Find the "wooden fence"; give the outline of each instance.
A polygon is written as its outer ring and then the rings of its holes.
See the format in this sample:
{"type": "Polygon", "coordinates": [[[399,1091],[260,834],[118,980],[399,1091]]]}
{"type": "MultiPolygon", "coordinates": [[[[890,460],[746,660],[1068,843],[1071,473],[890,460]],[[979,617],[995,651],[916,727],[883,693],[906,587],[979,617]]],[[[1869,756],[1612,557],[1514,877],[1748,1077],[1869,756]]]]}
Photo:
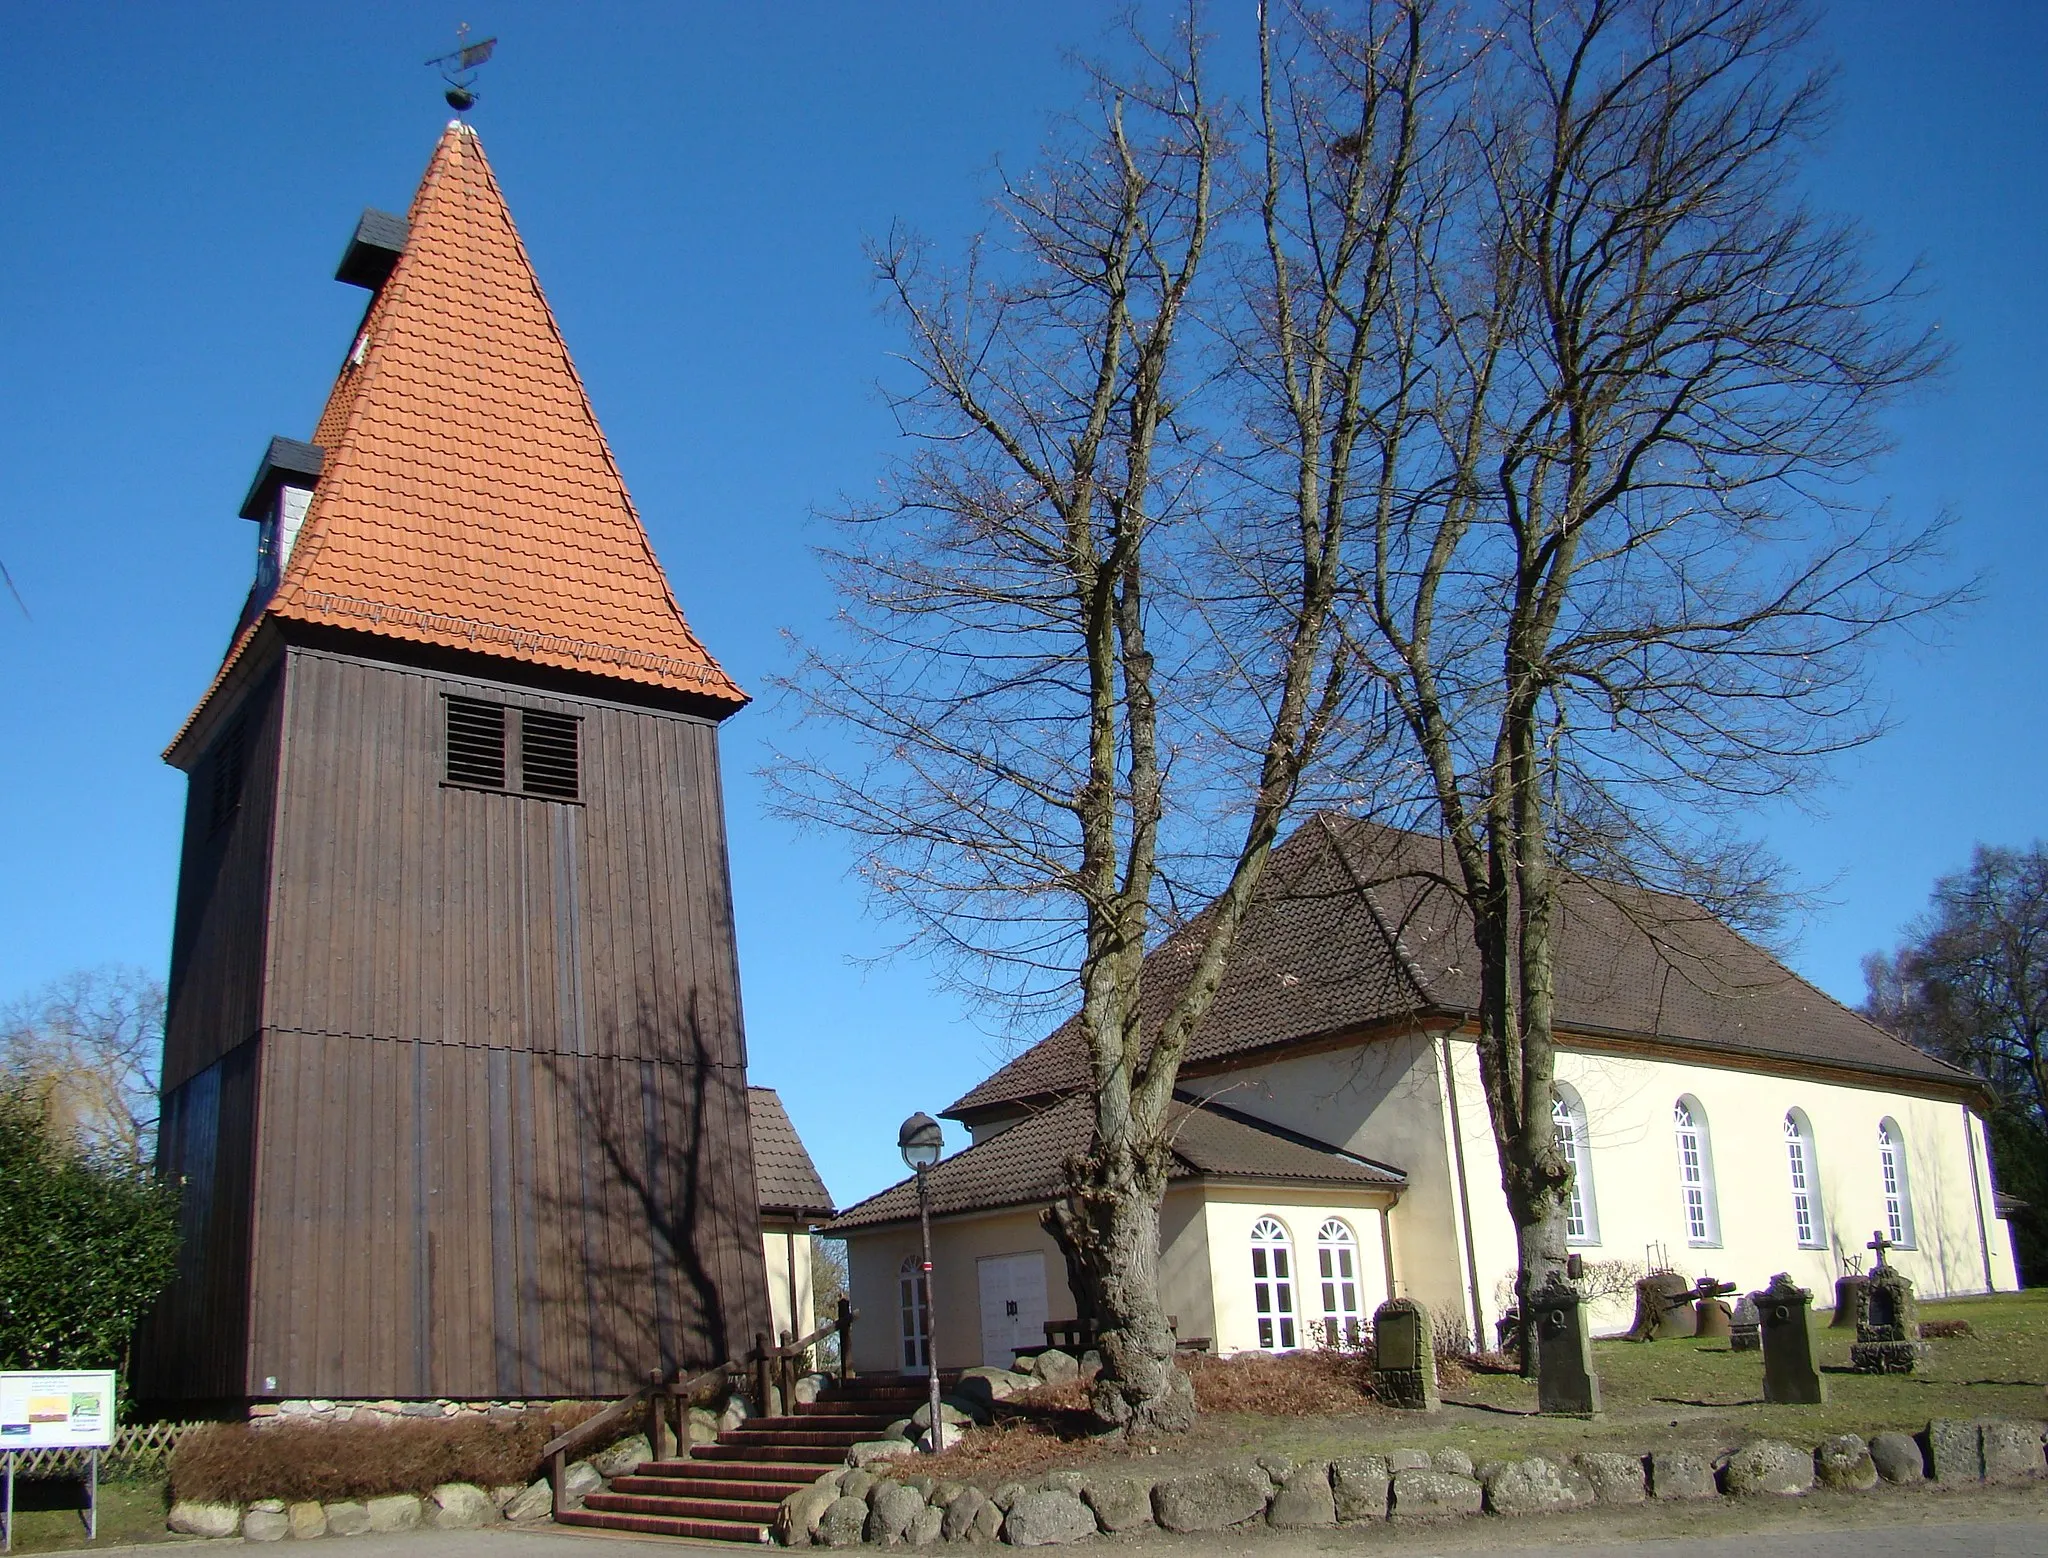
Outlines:
{"type": "MultiPolygon", "coordinates": [[[[169,1458],[181,1436],[200,1424],[157,1422],[125,1426],[117,1430],[113,1444],[101,1452],[101,1475],[108,1478],[161,1476],[167,1470],[169,1458]]],[[[90,1449],[46,1448],[17,1452],[15,1472],[19,1478],[53,1478],[85,1475],[90,1466],[90,1449]]]]}

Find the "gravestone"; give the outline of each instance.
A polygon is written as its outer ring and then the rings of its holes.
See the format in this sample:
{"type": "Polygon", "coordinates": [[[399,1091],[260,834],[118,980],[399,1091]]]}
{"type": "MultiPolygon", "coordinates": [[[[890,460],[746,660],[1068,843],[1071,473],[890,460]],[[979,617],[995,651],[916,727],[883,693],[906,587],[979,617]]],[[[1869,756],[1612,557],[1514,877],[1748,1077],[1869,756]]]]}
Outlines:
{"type": "Polygon", "coordinates": [[[1758,1309],[1764,1368],[1764,1400],[1772,1404],[1823,1404],[1826,1399],[1825,1386],[1814,1361],[1812,1336],[1809,1326],[1810,1291],[1794,1285],[1788,1274],[1778,1273],[1767,1289],[1751,1295],[1758,1309]]]}
{"type": "Polygon", "coordinates": [[[1375,1354],[1373,1380],[1375,1395],[1389,1406],[1431,1412],[1440,1406],[1432,1322],[1428,1311],[1411,1299],[1393,1298],[1382,1304],[1375,1312],[1373,1320],[1375,1354]]]}
{"type": "Polygon", "coordinates": [[[1759,1312],[1754,1297],[1744,1294],[1737,1302],[1732,1312],[1729,1337],[1731,1351],[1739,1352],[1760,1350],[1761,1344],[1759,1312]]]}
{"type": "Polygon", "coordinates": [[[1539,1413],[1587,1416],[1599,1414],[1602,1409],[1598,1379],[1593,1366],[1587,1318],[1580,1293],[1554,1271],[1550,1282],[1531,1299],[1532,1334],[1537,1351],[1539,1413]]]}
{"type": "Polygon", "coordinates": [[[1663,1271],[1652,1273],[1636,1283],[1637,1309],[1629,1335],[1631,1340],[1646,1341],[1693,1335],[1694,1318],[1689,1301],[1692,1290],[1686,1279],[1674,1272],[1663,1271]]]}
{"type": "Polygon", "coordinates": [[[1850,1349],[1851,1367],[1863,1373],[1912,1373],[1919,1357],[1917,1306],[1911,1281],[1884,1258],[1892,1243],[1879,1231],[1869,1245],[1877,1259],[1860,1292],[1855,1320],[1856,1338],[1850,1349]]]}
{"type": "Polygon", "coordinates": [[[1730,1337],[1732,1316],[1729,1307],[1723,1300],[1724,1296],[1735,1291],[1736,1285],[1731,1282],[1719,1282],[1709,1276],[1702,1276],[1692,1290],[1695,1315],[1695,1336],[1705,1339],[1721,1339],[1730,1337]]]}
{"type": "Polygon", "coordinates": [[[1835,1306],[1829,1329],[1852,1328],[1856,1325],[1860,1301],[1869,1279],[1860,1273],[1851,1273],[1837,1278],[1835,1285],[1835,1306]]]}

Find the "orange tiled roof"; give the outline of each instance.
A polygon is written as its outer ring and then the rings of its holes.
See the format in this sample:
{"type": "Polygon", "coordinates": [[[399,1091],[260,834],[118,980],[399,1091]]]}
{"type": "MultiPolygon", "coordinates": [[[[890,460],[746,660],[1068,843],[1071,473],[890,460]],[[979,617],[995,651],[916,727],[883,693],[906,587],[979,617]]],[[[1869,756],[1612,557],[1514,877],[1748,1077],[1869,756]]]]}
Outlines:
{"type": "Polygon", "coordinates": [[[276,593],[229,654],[225,675],[264,617],[323,624],[690,692],[737,707],[747,699],[690,630],[652,551],[475,132],[457,121],[441,137],[412,205],[408,240],[337,380],[314,435],[327,457],[310,509],[276,593]]]}

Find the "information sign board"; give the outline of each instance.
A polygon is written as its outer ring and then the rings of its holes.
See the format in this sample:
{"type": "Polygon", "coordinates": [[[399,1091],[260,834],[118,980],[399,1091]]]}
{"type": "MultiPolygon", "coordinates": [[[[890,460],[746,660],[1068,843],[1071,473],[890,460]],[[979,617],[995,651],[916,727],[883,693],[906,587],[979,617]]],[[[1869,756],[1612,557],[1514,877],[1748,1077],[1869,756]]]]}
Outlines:
{"type": "Polygon", "coordinates": [[[0,1371],[0,1451],[52,1448],[110,1447],[115,1433],[115,1372],[111,1370],[83,1371],[0,1371]]]}

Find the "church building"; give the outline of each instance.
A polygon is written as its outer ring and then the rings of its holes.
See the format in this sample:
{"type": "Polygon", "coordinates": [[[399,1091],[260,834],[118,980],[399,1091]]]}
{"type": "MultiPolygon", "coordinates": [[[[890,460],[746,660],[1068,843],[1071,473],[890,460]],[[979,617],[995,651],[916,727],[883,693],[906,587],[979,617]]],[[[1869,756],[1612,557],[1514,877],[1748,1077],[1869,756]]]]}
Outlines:
{"type": "MultiPolygon", "coordinates": [[[[1194,1036],[1179,1076],[1172,1169],[1161,1212],[1160,1289],[1182,1343],[1220,1352],[1287,1351],[1353,1338],[1390,1295],[1414,1299],[1488,1346],[1511,1299],[1516,1250],[1477,1061],[1477,953],[1461,905],[1444,886],[1457,871],[1441,839],[1320,815],[1276,849],[1212,1009],[1194,1036]]],[[[1567,879],[1557,922],[1557,1135],[1574,1167],[1567,1246],[1607,1280],[1594,1326],[1619,1332],[1632,1318],[1631,1279],[1654,1267],[1761,1289],[1783,1271],[1831,1305],[1835,1279],[1867,1263],[1874,1234],[1926,1299],[2017,1287],[2011,1239],[1993,1197],[1980,1081],[1903,1043],[1816,989],[1693,902],[1609,882],[1567,879]]],[[[1038,1217],[1060,1190],[1063,1160],[1089,1141],[1088,1065],[1077,1019],[1070,1019],[947,1108],[973,1142],[928,1171],[936,1290],[931,1339],[918,1257],[918,1201],[909,1179],[846,1210],[826,1233],[847,1239],[852,1300],[870,1319],[854,1337],[858,1369],[1000,1366],[1054,1334],[1084,1342],[1062,1257],[1038,1217]]],[[[1153,1029],[1187,979],[1195,926],[1147,957],[1142,1012],[1153,1029]]]]}
{"type": "MultiPolygon", "coordinates": [[[[748,700],[689,627],[624,486],[476,133],[449,124],[406,215],[365,213],[336,274],[370,296],[311,438],[271,440],[240,511],[255,527],[256,578],[220,670],[165,756],[189,776],[169,993],[159,1168],[182,1192],[178,1276],[138,1339],[135,1392],[161,1406],[284,1398],[592,1398],[625,1394],[656,1368],[693,1372],[741,1354],[772,1322],[755,1167],[718,752],[719,724],[748,700]]],[[[819,1190],[771,1197],[784,1220],[822,1210],[819,1190]]]]}

